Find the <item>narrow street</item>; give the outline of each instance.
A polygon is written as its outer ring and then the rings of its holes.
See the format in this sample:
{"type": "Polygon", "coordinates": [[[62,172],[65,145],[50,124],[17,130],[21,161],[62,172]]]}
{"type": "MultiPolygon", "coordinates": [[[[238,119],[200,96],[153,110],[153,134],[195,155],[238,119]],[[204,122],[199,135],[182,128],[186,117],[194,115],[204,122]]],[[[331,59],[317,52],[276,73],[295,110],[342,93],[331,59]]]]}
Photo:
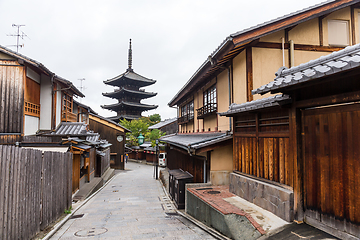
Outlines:
{"type": "Polygon", "coordinates": [[[51,239],[159,239],[216,239],[186,219],[173,213],[169,204],[169,200],[166,196],[160,182],[153,179],[153,167],[149,165],[127,162],[125,171],[119,171],[117,175],[97,194],[77,211],[74,215],[51,239]]]}

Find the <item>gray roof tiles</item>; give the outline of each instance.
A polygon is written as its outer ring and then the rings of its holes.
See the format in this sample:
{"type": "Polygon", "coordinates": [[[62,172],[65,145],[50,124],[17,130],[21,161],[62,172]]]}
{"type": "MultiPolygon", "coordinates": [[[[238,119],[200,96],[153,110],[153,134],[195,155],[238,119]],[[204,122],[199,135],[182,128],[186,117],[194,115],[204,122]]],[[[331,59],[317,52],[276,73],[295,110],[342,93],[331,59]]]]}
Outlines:
{"type": "Polygon", "coordinates": [[[267,98],[260,99],[240,104],[236,104],[234,103],[229,106],[229,110],[227,112],[217,113],[221,116],[228,116],[234,114],[260,109],[271,107],[278,106],[285,103],[291,102],[291,98],[287,95],[283,94],[279,94],[279,95],[272,96],[267,98]]]}
{"type": "Polygon", "coordinates": [[[289,69],[282,67],[276,74],[275,80],[252,91],[252,94],[262,94],[273,91],[278,93],[282,89],[286,87],[291,86],[334,74],[346,70],[358,67],[360,66],[360,44],[349,46],[344,49],[319,58],[297,66],[289,69]]]}
{"type": "Polygon", "coordinates": [[[177,120],[176,116],[175,118],[167,119],[151,126],[147,129],[159,129],[167,125],[177,121],[177,120]]]}

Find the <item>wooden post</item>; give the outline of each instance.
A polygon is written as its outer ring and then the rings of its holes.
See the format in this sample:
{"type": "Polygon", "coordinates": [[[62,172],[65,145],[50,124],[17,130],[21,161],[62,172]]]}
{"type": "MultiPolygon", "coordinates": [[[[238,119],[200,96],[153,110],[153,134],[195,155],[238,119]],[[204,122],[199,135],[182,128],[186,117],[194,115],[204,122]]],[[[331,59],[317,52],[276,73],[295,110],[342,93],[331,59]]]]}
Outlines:
{"type": "Polygon", "coordinates": [[[300,110],[296,108],[295,103],[289,111],[289,121],[290,151],[292,160],[290,162],[290,166],[291,170],[290,171],[293,175],[293,180],[291,184],[293,188],[294,192],[294,219],[299,222],[302,222],[304,219],[304,211],[303,196],[304,198],[303,189],[303,166],[302,155],[301,148],[302,150],[301,131],[301,114],[300,110]]]}

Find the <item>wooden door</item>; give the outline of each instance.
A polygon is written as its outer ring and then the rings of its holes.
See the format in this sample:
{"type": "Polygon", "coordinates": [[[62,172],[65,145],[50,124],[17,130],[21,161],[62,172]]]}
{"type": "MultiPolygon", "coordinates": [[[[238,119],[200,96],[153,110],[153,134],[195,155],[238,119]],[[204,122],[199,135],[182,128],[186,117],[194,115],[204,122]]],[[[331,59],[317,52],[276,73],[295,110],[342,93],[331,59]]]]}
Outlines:
{"type": "Polygon", "coordinates": [[[73,163],[72,180],[72,192],[74,193],[79,189],[80,175],[80,155],[78,154],[74,154],[73,157],[73,163]]]}
{"type": "Polygon", "coordinates": [[[352,231],[352,235],[360,233],[360,138],[360,104],[352,104],[339,106],[310,109],[303,111],[303,146],[304,168],[304,194],[305,216],[307,222],[314,221],[344,231],[352,231]]]}

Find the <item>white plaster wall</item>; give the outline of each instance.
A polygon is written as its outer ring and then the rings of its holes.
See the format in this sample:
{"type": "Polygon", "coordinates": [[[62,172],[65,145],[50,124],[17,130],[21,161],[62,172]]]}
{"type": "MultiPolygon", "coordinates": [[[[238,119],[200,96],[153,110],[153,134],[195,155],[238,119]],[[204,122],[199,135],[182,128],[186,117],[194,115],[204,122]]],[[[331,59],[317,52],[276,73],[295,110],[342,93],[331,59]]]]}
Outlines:
{"type": "Polygon", "coordinates": [[[41,84],[40,79],[41,79],[40,75],[28,67],[27,66],[26,72],[26,76],[40,84],[41,84]]]}
{"type": "Polygon", "coordinates": [[[38,131],[39,127],[39,118],[31,116],[25,115],[25,120],[24,135],[32,135],[36,133],[38,131]]]}
{"type": "Polygon", "coordinates": [[[50,77],[49,77],[45,75],[41,75],[40,96],[40,129],[43,130],[51,130],[51,121],[52,95],[52,88],[51,84],[50,77]]]}
{"type": "MultiPolygon", "coordinates": [[[[56,99],[57,99],[56,102],[56,127],[60,124],[61,120],[61,112],[62,100],[61,96],[62,97],[61,91],[57,91],[56,94],[57,94],[56,99]]],[[[57,88],[58,90],[61,89],[61,86],[57,85],[57,88]]]]}

